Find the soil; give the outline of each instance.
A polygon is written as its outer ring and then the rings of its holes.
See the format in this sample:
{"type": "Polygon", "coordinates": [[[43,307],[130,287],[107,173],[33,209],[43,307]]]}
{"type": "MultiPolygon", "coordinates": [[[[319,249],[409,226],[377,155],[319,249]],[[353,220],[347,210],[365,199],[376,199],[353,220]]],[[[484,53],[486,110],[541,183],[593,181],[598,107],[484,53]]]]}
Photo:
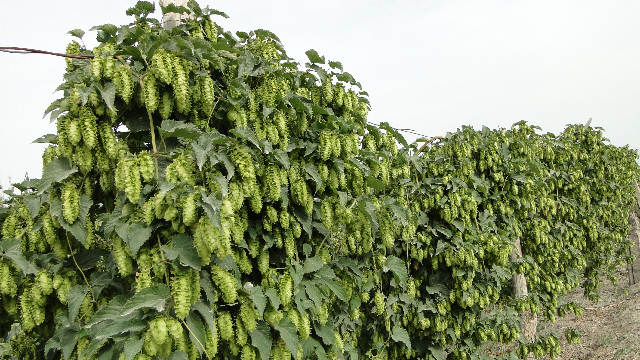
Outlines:
{"type": "Polygon", "coordinates": [[[575,301],[583,305],[584,315],[578,318],[572,314],[562,318],[557,317],[556,322],[551,324],[539,317],[538,332],[543,334],[553,330],[559,335],[562,343],[562,353],[555,359],[562,360],[594,360],[598,359],[627,360],[640,360],[640,284],[629,285],[627,269],[622,267],[618,269],[618,284],[617,288],[609,281],[603,279],[601,283],[601,296],[599,302],[595,303],[588,300],[583,296],[583,288],[578,288],[564,297],[568,301],[575,301]],[[568,344],[564,336],[564,331],[574,327],[581,335],[580,344],[568,344]]]}
{"type": "MultiPolygon", "coordinates": [[[[574,301],[583,305],[583,316],[577,317],[570,313],[565,318],[557,317],[554,324],[539,316],[537,332],[540,336],[554,331],[558,336],[561,342],[562,352],[554,358],[558,360],[640,360],[640,283],[629,285],[627,269],[620,267],[617,272],[618,282],[617,288],[609,281],[603,278],[601,282],[600,300],[596,303],[590,301],[583,296],[583,289],[579,287],[564,297],[565,301],[574,301]],[[580,343],[576,344],[569,344],[564,335],[565,331],[574,328],[581,334],[580,343]]],[[[495,343],[486,343],[484,351],[490,358],[498,357],[514,350],[512,346],[506,346],[495,343]]],[[[531,353],[526,360],[535,359],[531,353]]],[[[540,359],[549,360],[548,355],[540,359]]]]}

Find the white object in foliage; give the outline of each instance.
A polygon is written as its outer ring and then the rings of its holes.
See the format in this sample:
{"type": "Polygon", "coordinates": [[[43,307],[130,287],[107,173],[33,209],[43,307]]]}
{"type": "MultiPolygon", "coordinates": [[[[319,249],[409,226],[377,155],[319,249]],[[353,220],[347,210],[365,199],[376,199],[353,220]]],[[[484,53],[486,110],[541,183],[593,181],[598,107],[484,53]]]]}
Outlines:
{"type": "MultiPolygon", "coordinates": [[[[170,12],[172,13],[167,13],[163,15],[163,26],[166,30],[170,30],[181,23],[181,20],[186,19],[192,18],[192,16],[188,14],[181,14],[170,12]]],[[[162,7],[166,7],[170,4],[174,4],[178,7],[182,6],[187,7],[188,0],[160,0],[159,2],[162,7]]]]}

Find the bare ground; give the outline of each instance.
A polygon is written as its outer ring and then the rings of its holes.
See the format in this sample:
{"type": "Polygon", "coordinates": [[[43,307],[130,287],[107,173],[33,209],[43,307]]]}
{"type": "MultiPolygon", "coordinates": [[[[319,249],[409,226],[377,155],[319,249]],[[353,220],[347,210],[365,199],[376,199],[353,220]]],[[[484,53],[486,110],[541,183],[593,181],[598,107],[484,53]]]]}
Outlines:
{"type": "MultiPolygon", "coordinates": [[[[563,318],[557,317],[555,323],[548,322],[543,316],[538,318],[538,334],[544,335],[554,331],[560,339],[562,350],[561,354],[556,356],[555,360],[640,360],[640,284],[629,285],[627,272],[626,268],[619,268],[617,275],[618,279],[617,289],[609,280],[601,279],[600,301],[596,303],[590,301],[583,296],[583,290],[580,286],[563,298],[567,301],[574,301],[583,305],[584,315],[579,317],[570,314],[563,318]],[[564,336],[565,330],[574,328],[581,334],[580,344],[569,344],[564,336]]],[[[506,346],[490,342],[485,344],[483,352],[491,357],[498,357],[514,350],[513,346],[506,346]]],[[[535,359],[531,353],[526,360],[535,359]]],[[[548,355],[541,359],[549,360],[548,355]]]]}
{"type": "Polygon", "coordinates": [[[601,298],[598,303],[591,302],[584,297],[582,288],[578,288],[564,297],[568,301],[575,301],[583,305],[584,315],[580,317],[576,317],[572,314],[562,318],[557,318],[556,323],[544,322],[539,323],[538,330],[542,334],[553,330],[560,336],[562,343],[562,353],[555,359],[568,360],[594,360],[598,359],[627,360],[640,360],[640,284],[629,285],[627,272],[626,268],[620,268],[617,275],[619,279],[617,289],[608,281],[602,280],[601,298]],[[570,328],[575,328],[582,334],[580,344],[568,344],[564,336],[564,331],[570,328]]]}

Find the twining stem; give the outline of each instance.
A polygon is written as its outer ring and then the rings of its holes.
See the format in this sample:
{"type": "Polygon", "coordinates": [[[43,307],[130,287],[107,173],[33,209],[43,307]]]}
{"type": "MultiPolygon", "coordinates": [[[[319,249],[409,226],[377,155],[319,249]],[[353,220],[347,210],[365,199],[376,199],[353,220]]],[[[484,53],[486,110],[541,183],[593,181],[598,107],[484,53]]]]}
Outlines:
{"type": "MultiPolygon", "coordinates": [[[[153,121],[153,117],[150,110],[147,107],[147,113],[149,118],[150,124],[151,137],[152,141],[152,145],[154,161],[155,166],[156,178],[159,179],[159,173],[158,162],[157,157],[158,153],[156,145],[155,134],[155,130],[153,121]]],[[[139,82],[142,89],[144,89],[144,85],[143,80],[142,78],[139,78],[139,82]]]]}
{"type": "Polygon", "coordinates": [[[159,245],[160,253],[160,254],[162,258],[162,266],[165,267],[165,277],[166,285],[169,286],[170,286],[170,284],[168,272],[165,265],[166,261],[166,259],[162,250],[162,244],[160,240],[159,235],[157,235],[157,240],[159,245]]]}
{"type": "Polygon", "coordinates": [[[91,291],[91,295],[95,302],[95,297],[94,297],[91,285],[85,275],[81,268],[79,266],[76,259],[71,245],[69,239],[68,232],[66,237],[68,246],[71,253],[71,255],[76,266],[81,273],[86,283],[91,291]]]}
{"type": "Polygon", "coordinates": [[[208,359],[212,359],[211,358],[207,352],[205,347],[204,345],[196,335],[190,328],[186,323],[184,320],[181,320],[184,325],[193,336],[201,347],[202,347],[203,350],[208,359]]]}
{"type": "Polygon", "coordinates": [[[158,180],[159,178],[159,171],[158,167],[157,150],[155,138],[155,131],[154,127],[153,118],[151,113],[148,108],[147,111],[150,122],[151,135],[152,143],[153,155],[155,165],[156,177],[158,180]]]}

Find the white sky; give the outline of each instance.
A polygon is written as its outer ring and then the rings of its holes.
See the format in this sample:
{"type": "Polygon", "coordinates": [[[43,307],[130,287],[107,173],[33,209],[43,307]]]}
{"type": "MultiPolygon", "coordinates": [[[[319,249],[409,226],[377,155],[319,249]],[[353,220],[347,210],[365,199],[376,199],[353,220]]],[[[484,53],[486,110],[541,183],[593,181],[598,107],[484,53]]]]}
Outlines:
{"type": "MultiPolygon", "coordinates": [[[[464,125],[496,127],[507,127],[521,119],[540,126],[543,130],[558,133],[567,123],[584,123],[592,116],[592,126],[602,126],[614,145],[640,147],[640,71],[640,1],[473,1],[361,0],[339,1],[240,0],[225,2],[203,0],[199,3],[226,12],[231,19],[215,19],[225,30],[246,31],[262,28],[273,32],[280,37],[289,55],[303,64],[307,59],[303,52],[312,48],[329,60],[340,61],[369,93],[373,109],[368,119],[373,122],[387,121],[394,127],[411,129],[428,136],[443,135],[464,125]]],[[[21,55],[0,53],[0,180],[6,189],[9,177],[19,183],[27,172],[31,178],[40,177],[43,145],[30,143],[43,134],[55,132],[55,126],[41,116],[48,105],[61,95],[52,92],[62,81],[65,65],[64,59],[46,55],[21,55]]],[[[96,45],[95,32],[88,31],[92,26],[107,23],[119,25],[133,21],[123,13],[136,1],[113,0],[17,1],[3,2],[3,18],[0,24],[0,46],[15,46],[62,52],[72,37],[66,33],[75,27],[87,31],[84,40],[88,47],[96,45]]],[[[416,136],[406,135],[410,142],[416,136]]]]}

